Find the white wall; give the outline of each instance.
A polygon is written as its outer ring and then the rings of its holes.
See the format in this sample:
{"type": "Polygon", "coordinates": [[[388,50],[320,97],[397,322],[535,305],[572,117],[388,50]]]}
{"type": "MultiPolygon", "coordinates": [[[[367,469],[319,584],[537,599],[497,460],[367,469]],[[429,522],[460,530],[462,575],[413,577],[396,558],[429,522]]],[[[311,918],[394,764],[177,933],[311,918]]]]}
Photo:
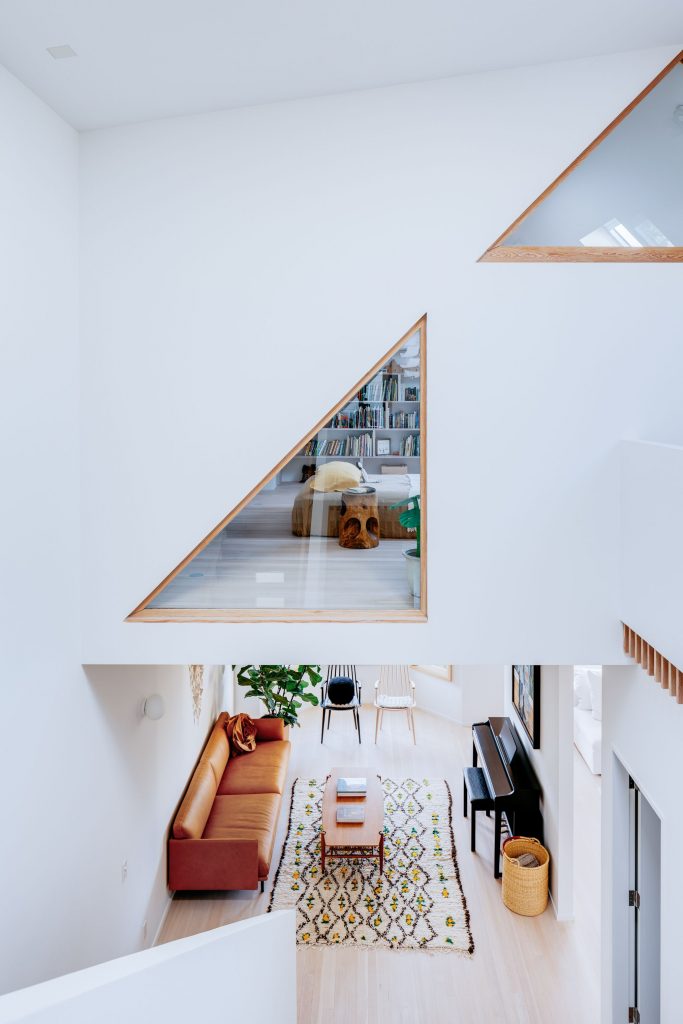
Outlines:
{"type": "Polygon", "coordinates": [[[419,707],[462,725],[470,725],[478,721],[484,721],[490,716],[503,715],[504,701],[505,667],[500,665],[453,665],[453,680],[448,681],[411,668],[411,676],[416,684],[416,700],[419,707]]]}
{"type": "Polygon", "coordinates": [[[220,699],[220,674],[210,676],[202,719],[195,726],[184,668],[95,668],[85,672],[80,664],[79,509],[79,411],[77,239],[78,149],[76,133],[0,67],[0,133],[4,141],[0,163],[0,307],[2,311],[0,434],[2,453],[0,636],[4,680],[0,689],[0,747],[5,835],[2,846],[3,890],[0,935],[0,993],[140,947],[153,940],[166,902],[164,834],[220,699]],[[140,700],[154,691],[164,695],[167,715],[157,723],[139,717],[140,700]],[[122,861],[128,860],[128,880],[121,884],[122,861]]]}
{"type": "Polygon", "coordinates": [[[42,702],[28,729],[17,730],[2,754],[6,772],[21,764],[7,795],[10,816],[17,821],[17,840],[4,849],[3,863],[10,880],[3,899],[2,952],[0,959],[0,991],[6,991],[146,947],[153,942],[169,901],[166,882],[166,837],[176,809],[212,722],[224,703],[222,666],[206,666],[202,713],[198,722],[194,722],[189,680],[186,666],[90,667],[79,673],[74,665],[74,679],[52,696],[49,670],[26,681],[33,699],[42,702]],[[142,699],[157,692],[165,701],[165,715],[157,722],[141,715],[142,699]]]}
{"type": "Polygon", "coordinates": [[[416,685],[416,699],[418,707],[437,715],[458,723],[462,721],[462,690],[459,678],[453,666],[453,679],[449,681],[421,672],[414,668],[410,668],[410,675],[416,685]]]}
{"type": "Polygon", "coordinates": [[[151,1020],[179,1024],[195,1019],[210,1024],[222,1024],[236,1013],[225,1008],[232,995],[258,994],[249,1003],[249,1020],[254,1024],[270,1024],[275,1020],[284,1024],[296,1024],[296,971],[295,912],[281,911],[218,928],[138,953],[0,998],[0,1023],[27,1021],[43,1024],[121,1024],[148,1024],[151,1020]],[[267,968],[268,985],[264,985],[264,964],[267,968]]]}
{"type": "Polygon", "coordinates": [[[683,592],[680,582],[683,577],[683,544],[681,540],[681,525],[683,521],[683,447],[672,445],[632,442],[621,445],[621,510],[620,553],[621,583],[619,617],[676,665],[683,665],[683,592]]]}
{"type": "Polygon", "coordinates": [[[513,720],[542,788],[542,806],[545,844],[551,856],[550,879],[550,893],[558,920],[573,919],[573,860],[574,817],[573,798],[573,666],[542,665],[541,670],[541,706],[540,749],[533,749],[512,704],[510,669],[505,692],[505,713],[513,720]]]}
{"type": "Polygon", "coordinates": [[[226,648],[237,659],[324,661],[352,653],[360,662],[618,662],[622,658],[618,617],[618,441],[644,435],[683,443],[678,384],[683,358],[677,332],[679,279],[668,268],[650,265],[478,265],[477,257],[674,54],[669,48],[95,131],[82,137],[82,251],[84,655],[89,662],[155,662],[222,661],[226,648]],[[125,625],[124,617],[425,310],[429,315],[429,623],[422,625],[291,624],[125,625]]]}
{"type": "Polygon", "coordinates": [[[168,902],[166,859],[166,842],[168,829],[207,734],[220,711],[231,702],[224,699],[223,666],[205,666],[201,717],[195,723],[187,666],[160,667],[89,666],[85,671],[94,700],[96,721],[90,724],[89,757],[99,751],[103,769],[98,787],[96,808],[89,816],[91,831],[87,845],[88,867],[80,883],[86,894],[98,899],[99,913],[108,921],[106,947],[101,949],[98,959],[115,956],[149,945],[154,939],[168,902]],[[141,714],[142,700],[154,692],[163,696],[166,710],[163,719],[152,722],[141,714]],[[128,866],[126,882],[121,884],[121,865],[126,861],[128,866]]]}
{"type": "Polygon", "coordinates": [[[505,700],[506,684],[509,678],[507,667],[503,665],[460,665],[454,667],[456,683],[460,686],[462,698],[460,724],[470,725],[476,722],[486,721],[488,717],[503,715],[505,711],[505,700]]]}
{"type": "Polygon", "coordinates": [[[672,1024],[680,1019],[680,1008],[683,1002],[683,975],[680,969],[680,923],[683,916],[683,888],[680,883],[681,850],[683,846],[683,822],[680,811],[680,788],[675,759],[683,727],[683,707],[637,666],[622,667],[604,666],[603,671],[603,768],[602,951],[603,1021],[622,1020],[627,1003],[623,984],[618,984],[613,992],[613,956],[624,953],[624,925],[627,917],[626,900],[627,882],[616,891],[625,857],[623,843],[613,841],[613,826],[619,830],[621,809],[615,797],[615,785],[625,785],[630,774],[661,821],[661,889],[663,897],[661,911],[661,1024],[672,1024]],[[614,754],[625,770],[623,779],[614,754]]]}
{"type": "MultiPolygon", "coordinates": [[[[0,308],[2,312],[0,432],[3,498],[0,504],[0,544],[1,548],[0,633],[4,679],[0,691],[0,753],[6,833],[3,848],[3,920],[0,932],[0,990],[43,977],[49,970],[44,944],[57,936],[54,970],[70,940],[59,934],[70,919],[63,908],[69,886],[63,873],[68,860],[55,837],[61,834],[65,808],[56,797],[72,783],[76,767],[69,750],[77,732],[68,717],[77,712],[84,681],[79,665],[79,532],[77,284],[77,217],[78,157],[76,133],[0,67],[0,134],[4,140],[0,160],[0,308]],[[44,940],[37,934],[39,922],[52,936],[44,940]]],[[[87,860],[85,851],[74,860],[80,867],[87,860]]],[[[68,846],[83,845],[79,835],[68,846]]]]}
{"type": "MultiPolygon", "coordinates": [[[[243,712],[255,717],[262,716],[265,712],[263,703],[255,698],[248,698],[244,696],[247,690],[238,684],[233,672],[234,712],[243,712]]],[[[374,701],[374,682],[378,677],[379,665],[356,665],[357,677],[361,686],[362,705],[371,705],[374,701]]],[[[319,667],[324,680],[326,678],[328,666],[324,664],[319,667]]],[[[312,691],[319,697],[321,692],[319,687],[312,691]]],[[[309,709],[303,707],[304,711],[309,709]]]]}
{"type": "MultiPolygon", "coordinates": [[[[463,725],[470,725],[476,721],[482,721],[493,715],[503,714],[506,673],[505,666],[487,665],[453,666],[453,678],[450,682],[410,667],[410,675],[416,685],[416,707],[463,725]]],[[[357,676],[361,686],[363,706],[372,706],[375,698],[374,683],[379,677],[380,664],[368,665],[356,665],[357,676]]],[[[243,711],[254,716],[263,715],[263,705],[254,698],[244,698],[245,689],[234,682],[235,711],[243,711]]],[[[321,673],[326,676],[328,665],[321,665],[321,673]]]]}

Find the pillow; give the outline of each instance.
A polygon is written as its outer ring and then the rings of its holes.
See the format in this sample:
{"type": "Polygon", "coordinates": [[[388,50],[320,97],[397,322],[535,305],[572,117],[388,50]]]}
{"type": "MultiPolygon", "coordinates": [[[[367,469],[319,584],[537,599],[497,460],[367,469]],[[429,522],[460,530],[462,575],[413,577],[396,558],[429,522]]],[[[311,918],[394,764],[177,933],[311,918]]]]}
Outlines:
{"type": "Polygon", "coordinates": [[[592,666],[587,669],[588,684],[590,688],[592,708],[592,716],[595,721],[602,721],[602,672],[601,667],[592,666]]]}
{"type": "Polygon", "coordinates": [[[231,756],[240,756],[254,751],[256,746],[257,726],[247,714],[241,713],[230,718],[226,724],[226,730],[230,744],[231,756]]]}
{"type": "Polygon", "coordinates": [[[327,695],[330,702],[338,706],[348,705],[353,699],[355,695],[355,686],[354,682],[350,677],[344,676],[339,676],[331,678],[328,684],[327,695]]]}
{"type": "Polygon", "coordinates": [[[349,463],[334,461],[320,466],[310,482],[311,489],[319,492],[342,491],[350,487],[356,487],[360,484],[361,474],[359,468],[349,463]]]}
{"type": "Polygon", "coordinates": [[[587,671],[584,666],[575,666],[574,671],[574,702],[575,706],[582,710],[588,711],[592,711],[592,702],[591,689],[587,675],[587,671]]]}

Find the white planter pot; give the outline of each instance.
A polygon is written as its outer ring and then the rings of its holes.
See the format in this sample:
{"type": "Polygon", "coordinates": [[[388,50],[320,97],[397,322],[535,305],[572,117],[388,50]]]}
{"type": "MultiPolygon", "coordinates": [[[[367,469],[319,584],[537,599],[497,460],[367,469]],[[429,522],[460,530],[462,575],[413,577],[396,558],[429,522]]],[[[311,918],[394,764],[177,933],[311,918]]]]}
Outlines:
{"type": "Polygon", "coordinates": [[[420,597],[421,585],[421,561],[416,552],[418,550],[414,548],[402,551],[403,556],[406,560],[409,587],[413,596],[420,597]]]}

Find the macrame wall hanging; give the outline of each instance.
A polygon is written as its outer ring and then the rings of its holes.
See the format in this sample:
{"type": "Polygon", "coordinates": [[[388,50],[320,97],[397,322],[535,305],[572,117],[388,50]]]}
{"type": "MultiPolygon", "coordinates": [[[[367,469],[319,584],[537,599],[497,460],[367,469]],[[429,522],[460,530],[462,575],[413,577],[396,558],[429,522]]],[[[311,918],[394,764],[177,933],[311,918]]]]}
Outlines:
{"type": "Polygon", "coordinates": [[[204,684],[204,669],[202,665],[190,665],[188,668],[191,689],[193,708],[194,721],[196,722],[200,719],[204,684]]]}

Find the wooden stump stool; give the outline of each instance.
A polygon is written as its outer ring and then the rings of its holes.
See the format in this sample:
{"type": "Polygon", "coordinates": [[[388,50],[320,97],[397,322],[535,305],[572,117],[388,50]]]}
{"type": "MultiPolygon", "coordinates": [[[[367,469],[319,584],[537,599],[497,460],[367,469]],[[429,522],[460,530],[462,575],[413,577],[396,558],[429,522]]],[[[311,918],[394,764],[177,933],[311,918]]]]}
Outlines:
{"type": "Polygon", "coordinates": [[[378,547],[379,541],[379,526],[377,494],[375,488],[368,486],[363,486],[343,491],[341,498],[341,511],[339,525],[339,545],[346,548],[357,549],[366,549],[378,547]]]}

